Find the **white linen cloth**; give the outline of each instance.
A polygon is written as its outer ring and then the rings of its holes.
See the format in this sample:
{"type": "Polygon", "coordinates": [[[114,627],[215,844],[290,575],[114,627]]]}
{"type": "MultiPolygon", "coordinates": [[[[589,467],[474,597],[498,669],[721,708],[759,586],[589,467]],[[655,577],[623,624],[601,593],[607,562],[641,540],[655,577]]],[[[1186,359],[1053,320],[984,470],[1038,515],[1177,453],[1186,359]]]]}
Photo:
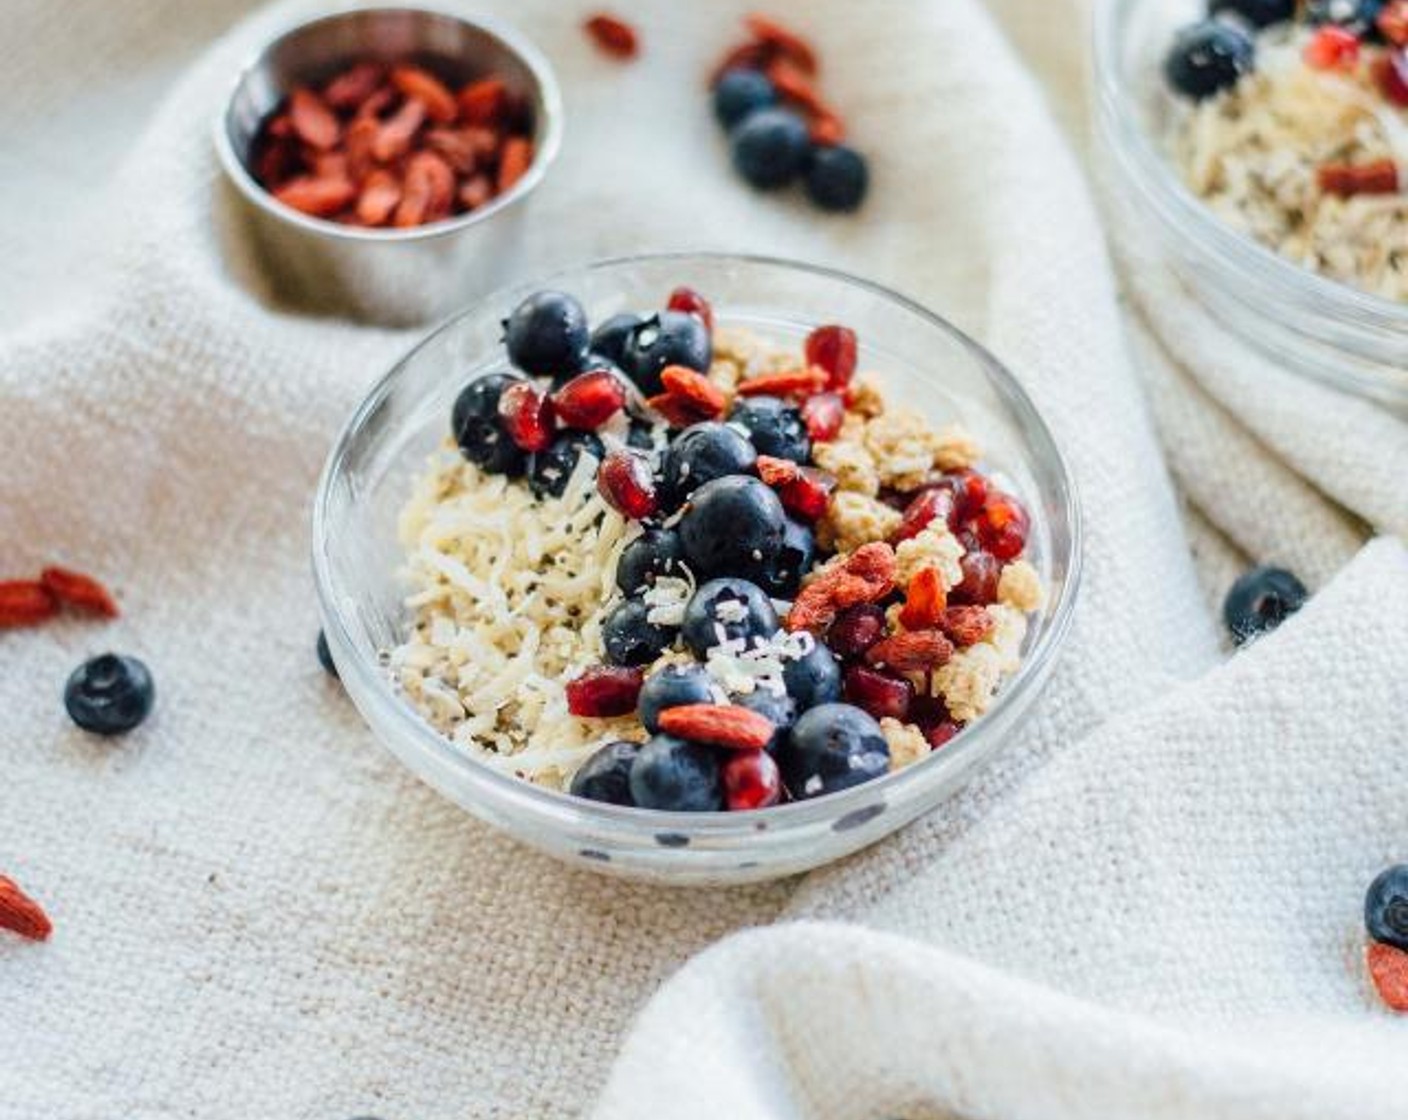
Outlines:
{"type": "Polygon", "coordinates": [[[111,576],[122,592],[124,620],[0,635],[0,736],[7,774],[0,809],[0,865],[48,905],[58,929],[48,945],[0,941],[0,1118],[276,1117],[712,1117],[1347,1117],[1408,1115],[1399,1091],[1408,1026],[1376,1009],[1359,965],[1361,891],[1384,863],[1408,857],[1403,711],[1408,708],[1408,555],[1391,539],[1358,551],[1368,523],[1400,533],[1408,524],[1403,423],[1282,374],[1208,327],[1178,289],[1157,277],[1136,287],[1140,310],[1122,317],[1091,192],[1055,120],[1078,131],[1084,18],[1078,3],[997,2],[1019,58],[975,0],[775,3],[775,13],[812,31],[826,58],[826,85],[873,161],[874,193],[860,217],[824,218],[800,201],[755,197],[732,178],[699,83],[747,4],[621,3],[645,37],[645,55],[629,67],[600,58],[577,30],[587,6],[550,0],[487,3],[543,45],[563,79],[571,118],[562,160],[534,204],[533,232],[505,279],[598,255],[650,248],[731,248],[828,261],[896,286],[968,327],[1018,371],[1073,460],[1087,515],[1086,580],[1067,652],[1027,728],[963,796],[878,848],[801,880],[735,891],[654,890],[567,870],[500,839],[400,772],[315,663],[305,529],[310,490],[331,436],[365,388],[413,338],[272,307],[219,189],[208,129],[232,68],[280,11],[261,13],[175,76],[241,4],[25,0],[8,14],[0,70],[0,326],[0,572],[19,575],[59,559],[111,576]],[[127,740],[97,743],[68,726],[57,693],[77,660],[110,646],[145,657],[158,677],[157,715],[127,740]],[[1288,562],[1325,591],[1274,637],[1227,661],[1207,601],[1250,556],[1288,562]],[[1155,435],[1196,510],[1184,524],[1155,435]]]}

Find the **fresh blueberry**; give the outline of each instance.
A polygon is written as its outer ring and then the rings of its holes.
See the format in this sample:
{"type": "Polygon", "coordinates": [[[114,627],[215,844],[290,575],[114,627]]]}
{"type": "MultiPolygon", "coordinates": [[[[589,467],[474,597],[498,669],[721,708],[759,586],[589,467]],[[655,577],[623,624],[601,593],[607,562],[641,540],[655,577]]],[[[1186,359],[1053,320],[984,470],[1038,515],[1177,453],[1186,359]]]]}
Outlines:
{"type": "Polygon", "coordinates": [[[1370,884],[1365,901],[1365,921],[1368,934],[1375,940],[1408,952],[1408,864],[1401,864],[1386,869],[1370,884]]]}
{"type": "Polygon", "coordinates": [[[660,378],[661,371],[668,365],[681,365],[700,372],[707,372],[712,359],[712,345],[709,332],[699,317],[685,312],[666,310],[643,321],[628,335],[622,353],[621,366],[642,392],[649,396],[659,394],[663,388],[660,378]]]}
{"type": "Polygon", "coordinates": [[[622,602],[607,616],[602,625],[602,636],[606,659],[611,664],[621,666],[640,666],[650,664],[674,642],[675,629],[651,623],[647,617],[651,608],[640,598],[631,598],[622,602]]]}
{"type": "Polygon", "coordinates": [[[815,534],[810,527],[789,517],[785,525],[782,545],[774,559],[761,567],[757,574],[759,584],[768,595],[777,599],[793,599],[799,590],[802,577],[811,570],[815,558],[816,548],[815,534]]]}
{"type": "Polygon", "coordinates": [[[666,495],[671,504],[677,505],[705,483],[731,475],[744,475],[754,473],[758,454],[748,439],[734,428],[724,424],[710,421],[693,425],[680,432],[670,444],[663,457],[662,476],[666,495]]]}
{"type": "Polygon", "coordinates": [[[714,85],[713,104],[716,117],[725,128],[731,128],[754,111],[774,105],[777,101],[777,91],[772,82],[760,71],[747,68],[735,68],[727,70],[714,85]]]}
{"type": "Polygon", "coordinates": [[[749,439],[758,453],[805,464],[811,460],[811,442],[800,409],[776,397],[758,396],[738,399],[729,415],[729,424],[740,426],[747,431],[749,439]]]}
{"type": "Polygon", "coordinates": [[[778,761],[787,787],[794,799],[802,800],[840,791],[884,775],[889,767],[889,748],[879,724],[859,708],[843,703],[827,703],[811,708],[799,717],[778,754],[778,761]]]}
{"type": "Polygon", "coordinates": [[[599,749],[578,769],[569,786],[569,792],[573,795],[595,801],[627,806],[632,805],[629,774],[640,749],[639,743],[616,741],[607,744],[599,749]]]}
{"type": "Polygon", "coordinates": [[[713,681],[702,665],[692,664],[665,665],[645,680],[638,697],[637,715],[642,725],[652,734],[658,733],[660,713],[665,709],[690,704],[714,702],[713,681]]]}
{"type": "Polygon", "coordinates": [[[1387,0],[1309,0],[1305,8],[1305,21],[1314,26],[1329,24],[1340,26],[1362,37],[1376,37],[1378,18],[1387,0]]]}
{"type": "Polygon", "coordinates": [[[647,530],[624,548],[619,559],[616,575],[616,586],[628,596],[653,583],[656,577],[662,575],[682,576],[681,566],[682,552],[678,534],[672,529],[652,529],[647,530]]]}
{"type": "Polygon", "coordinates": [[[811,652],[799,659],[785,662],[783,677],[787,690],[801,711],[806,711],[821,705],[830,704],[839,699],[841,692],[841,672],[836,657],[824,644],[816,643],[811,652]]]}
{"type": "Polygon", "coordinates": [[[1261,634],[1274,629],[1304,604],[1308,594],[1304,585],[1290,572],[1277,567],[1259,566],[1244,574],[1233,584],[1224,602],[1224,619],[1236,643],[1241,644],[1261,634]]]}
{"type": "Polygon", "coordinates": [[[697,657],[704,658],[708,650],[723,642],[741,639],[750,647],[754,638],[768,639],[778,632],[780,626],[777,614],[767,594],[755,584],[740,578],[717,578],[700,585],[685,608],[682,635],[686,644],[697,657]]]}
{"type": "Polygon", "coordinates": [[[808,129],[802,118],[791,110],[779,108],[764,108],[750,114],[731,131],[732,157],[736,171],[751,185],[760,189],[775,189],[789,184],[804,168],[810,147],[808,129]]]}
{"type": "Polygon", "coordinates": [[[468,383],[456,399],[452,412],[452,432],[461,452],[466,459],[488,472],[516,477],[523,474],[527,461],[527,455],[514,444],[503,428],[498,412],[499,399],[505,388],[524,379],[510,373],[496,373],[482,376],[468,383]]]}
{"type": "Polygon", "coordinates": [[[1164,63],[1164,76],[1175,91],[1194,100],[1203,100],[1231,87],[1254,66],[1255,48],[1251,39],[1237,27],[1219,20],[1209,19],[1185,29],[1179,33],[1164,63]]]}
{"type": "Polygon", "coordinates": [[[325,632],[320,630],[317,637],[316,650],[318,659],[325,672],[335,678],[340,679],[340,675],[333,659],[325,632]]]}
{"type": "Polygon", "coordinates": [[[706,812],[723,808],[723,793],[718,752],[712,747],[687,742],[666,734],[657,734],[642,747],[630,772],[630,787],[634,802],[638,807],[668,811],[706,812]]]}
{"type": "Polygon", "coordinates": [[[606,359],[619,367],[623,362],[626,344],[631,335],[644,321],[644,317],[632,312],[624,312],[611,316],[603,321],[590,336],[590,351],[606,359]]]}
{"type": "Polygon", "coordinates": [[[763,569],[775,559],[782,545],[787,519],[777,495],[757,478],[733,475],[708,482],[693,493],[678,526],[685,559],[696,576],[703,578],[732,573],[744,574],[763,569]]]}
{"type": "Polygon", "coordinates": [[[576,299],[562,292],[548,290],[535,293],[519,303],[505,323],[505,342],[510,360],[517,368],[534,375],[567,376],[582,369],[588,350],[590,335],[585,311],[576,299]]]}
{"type": "Polygon", "coordinates": [[[866,196],[869,180],[868,166],[863,156],[852,148],[841,145],[828,145],[815,148],[808,162],[804,182],[807,195],[819,207],[827,211],[848,212],[858,209],[866,196]]]}
{"type": "Polygon", "coordinates": [[[71,674],[64,692],[64,703],[69,716],[80,728],[96,734],[109,736],[125,733],[139,726],[150,713],[154,699],[154,683],[147,666],[137,658],[108,653],[85,662],[71,674]]]}
{"type": "Polygon", "coordinates": [[[733,698],[733,704],[765,716],[775,725],[777,731],[773,738],[764,748],[774,755],[786,739],[788,732],[795,722],[798,712],[797,706],[790,696],[780,695],[760,686],[750,693],[733,698]]]}
{"type": "Polygon", "coordinates": [[[1258,29],[1294,19],[1297,8],[1297,0],[1210,0],[1209,13],[1214,16],[1228,14],[1238,16],[1252,27],[1258,29]]]}
{"type": "Polygon", "coordinates": [[[627,446],[650,452],[656,451],[656,444],[654,434],[654,426],[648,422],[633,417],[630,421],[626,439],[627,446]]]}
{"type": "Polygon", "coordinates": [[[560,433],[544,451],[534,453],[528,463],[528,483],[534,495],[541,499],[548,496],[561,497],[583,450],[600,461],[605,457],[605,449],[600,439],[593,433],[574,430],[567,430],[560,433]]]}

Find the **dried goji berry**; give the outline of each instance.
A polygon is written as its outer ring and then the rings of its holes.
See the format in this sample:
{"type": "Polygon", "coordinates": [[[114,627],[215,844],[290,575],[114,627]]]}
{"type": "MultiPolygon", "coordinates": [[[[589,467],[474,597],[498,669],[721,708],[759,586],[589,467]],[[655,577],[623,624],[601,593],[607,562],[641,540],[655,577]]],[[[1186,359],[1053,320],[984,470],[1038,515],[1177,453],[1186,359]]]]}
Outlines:
{"type": "Polygon", "coordinates": [[[648,397],[646,401],[647,405],[665,419],[672,428],[681,429],[712,417],[700,414],[698,406],[687,398],[667,392],[648,397]]]}
{"type": "Polygon", "coordinates": [[[380,163],[389,163],[408,152],[416,133],[424,122],[426,111],[424,103],[410,98],[388,119],[380,123],[371,145],[372,156],[380,163]]]}
{"type": "Polygon", "coordinates": [[[780,57],[772,60],[764,69],[781,98],[792,103],[808,115],[818,116],[832,112],[816,91],[809,77],[791,59],[780,57]]]}
{"type": "Polygon", "coordinates": [[[1303,47],[1303,57],[1306,65],[1319,70],[1353,70],[1358,63],[1361,45],[1358,36],[1345,28],[1330,23],[1317,28],[1303,47]]]}
{"type": "Polygon", "coordinates": [[[835,146],[843,143],[846,137],[846,131],[844,123],[834,111],[825,110],[814,115],[808,125],[810,141],[816,146],[835,146]]]}
{"type": "Polygon", "coordinates": [[[899,621],[906,629],[919,630],[932,628],[938,625],[945,612],[947,597],[940,572],[934,566],[924,566],[912,575],[907,586],[905,601],[899,614],[899,621]]]}
{"type": "Polygon", "coordinates": [[[336,116],[318,94],[305,87],[296,87],[291,93],[289,103],[289,117],[293,130],[304,142],[317,149],[326,150],[336,145],[341,137],[341,126],[336,116]]]}
{"type": "Polygon", "coordinates": [[[506,113],[509,99],[507,87],[502,78],[490,77],[471,82],[460,89],[457,95],[461,117],[467,123],[473,125],[494,126],[499,124],[506,113]]]}
{"type": "Polygon", "coordinates": [[[722,415],[728,402],[723,391],[706,376],[688,367],[673,365],[664,368],[661,372],[661,382],[668,394],[688,402],[698,414],[698,420],[712,420],[722,415]]]}
{"type": "Polygon", "coordinates": [[[771,741],[776,732],[774,723],[761,714],[736,705],[698,704],[688,704],[665,709],[658,717],[661,731],[692,741],[739,749],[760,749],[771,741]]]}
{"type": "Polygon", "coordinates": [[[995,627],[994,619],[983,606],[969,605],[961,605],[947,608],[941,612],[941,617],[936,621],[939,627],[957,646],[966,647],[982,641],[990,635],[995,627]]]}
{"type": "Polygon", "coordinates": [[[512,188],[529,170],[533,157],[533,144],[527,137],[513,136],[504,141],[500,154],[500,161],[496,185],[498,192],[503,193],[512,188]]]}
{"type": "Polygon", "coordinates": [[[819,67],[817,52],[804,37],[765,15],[754,13],[745,17],[745,23],[755,40],[772,48],[780,55],[788,59],[807,74],[815,74],[819,67]]]}
{"type": "Polygon", "coordinates": [[[310,176],[300,176],[281,185],[272,192],[275,198],[284,204],[303,213],[318,217],[328,217],[339,212],[352,203],[357,193],[356,187],[349,179],[323,179],[310,176]]]}
{"type": "Polygon", "coordinates": [[[29,940],[44,941],[52,934],[52,922],[39,904],[31,898],[8,876],[0,875],[0,928],[12,931],[29,940]]]}
{"type": "Polygon", "coordinates": [[[369,174],[362,186],[356,205],[357,218],[368,226],[378,226],[386,224],[401,199],[402,192],[401,183],[389,170],[377,169],[369,174]]]}
{"type": "Polygon", "coordinates": [[[322,92],[323,100],[332,108],[347,112],[358,109],[380,86],[385,76],[384,68],[379,64],[372,62],[363,62],[354,65],[336,76],[325,85],[322,92]]]}
{"type": "Polygon", "coordinates": [[[620,58],[632,58],[638,53],[639,47],[638,37],[633,27],[620,18],[602,12],[589,18],[584,23],[584,28],[598,46],[607,53],[620,58]]]}
{"type": "Polygon", "coordinates": [[[401,65],[393,68],[390,75],[391,83],[408,98],[416,99],[424,104],[427,116],[436,123],[445,124],[455,121],[459,114],[459,108],[455,97],[451,90],[433,74],[419,66],[401,65]]]}
{"type": "Polygon", "coordinates": [[[786,628],[793,631],[806,629],[815,633],[828,627],[840,611],[857,604],[878,602],[894,589],[897,566],[894,550],[887,544],[874,542],[862,546],[843,560],[818,573],[798,593],[786,618],[786,628]]]}
{"type": "Polygon", "coordinates": [[[939,667],[946,663],[952,656],[954,648],[948,638],[937,630],[919,630],[892,635],[875,644],[866,653],[866,660],[872,664],[883,665],[900,672],[926,672],[939,667]]]}
{"type": "Polygon", "coordinates": [[[52,592],[41,582],[30,580],[0,581],[0,628],[10,628],[36,625],[55,616],[58,611],[58,603],[52,592]]]}
{"type": "Polygon", "coordinates": [[[119,608],[111,593],[102,583],[90,576],[63,567],[49,566],[42,571],[40,581],[60,604],[106,618],[116,618],[119,614],[119,608]]]}
{"type": "Polygon", "coordinates": [[[735,391],[742,396],[768,395],[773,396],[785,396],[816,393],[827,386],[828,374],[820,368],[813,367],[805,369],[768,373],[741,381],[735,391]]]}
{"type": "Polygon", "coordinates": [[[757,470],[762,481],[772,488],[780,487],[796,479],[799,475],[800,468],[797,463],[791,460],[765,455],[759,455],[756,462],[757,470]]]}
{"type": "Polygon", "coordinates": [[[1317,176],[1318,185],[1324,193],[1347,197],[1364,194],[1395,194],[1399,188],[1399,176],[1396,164],[1390,159],[1380,159],[1365,164],[1355,165],[1340,163],[1325,164],[1318,169],[1317,176]]]}
{"type": "Polygon", "coordinates": [[[1371,942],[1367,948],[1366,961],[1370,977],[1379,996],[1390,1009],[1401,1012],[1408,1012],[1408,953],[1385,943],[1371,942]]]}
{"type": "Polygon", "coordinates": [[[776,54],[775,48],[760,42],[748,42],[731,48],[723,55],[710,72],[708,85],[712,88],[725,73],[733,69],[753,69],[762,70],[776,54]]]}

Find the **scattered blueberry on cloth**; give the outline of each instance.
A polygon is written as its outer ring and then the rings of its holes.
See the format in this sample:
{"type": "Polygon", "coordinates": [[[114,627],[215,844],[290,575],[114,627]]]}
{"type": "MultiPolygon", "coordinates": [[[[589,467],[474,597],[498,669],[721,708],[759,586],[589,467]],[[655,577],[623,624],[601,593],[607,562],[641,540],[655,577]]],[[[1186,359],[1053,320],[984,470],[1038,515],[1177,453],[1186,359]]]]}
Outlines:
{"type": "Polygon", "coordinates": [[[306,557],[309,497],[331,437],[366,388],[415,338],[276,305],[237,223],[211,154],[210,123],[235,68],[290,6],[255,13],[197,59],[202,44],[246,14],[244,2],[22,3],[0,54],[0,242],[8,265],[0,281],[0,568],[18,570],[73,556],[118,584],[125,612],[99,639],[149,663],[163,695],[151,718],[121,741],[94,742],[63,715],[62,682],[95,641],[77,622],[0,640],[3,868],[42,895],[57,927],[47,944],[0,943],[8,1030],[0,1031],[0,1118],[405,1117],[599,1116],[600,1120],[884,1116],[1356,1118],[1396,1101],[1408,1025],[1376,1008],[1363,973],[1362,886],[1408,846],[1402,713],[1408,709],[1408,555],[1367,532],[1408,530],[1404,422],[1281,372],[1219,334],[1159,267],[1130,269],[1133,312],[1122,314],[1096,202],[1060,122],[1079,132],[1085,15],[1079,1],[962,0],[877,7],[819,0],[771,9],[816,34],[833,94],[870,159],[870,196],[858,216],[822,219],[804,198],[759,198],[734,178],[698,83],[748,5],[629,4],[645,53],[629,68],[600,57],[558,0],[484,2],[536,38],[558,68],[572,110],[566,143],[518,256],[493,262],[485,283],[533,277],[564,263],[643,248],[714,247],[814,259],[876,278],[950,315],[1018,371],[1071,458],[1087,514],[1085,583],[1068,647],[1032,719],[962,796],[878,848],[797,881],[726,892],[653,890],[563,868],[502,840],[405,775],[368,733],[307,648],[317,626],[306,557]],[[1289,567],[1319,594],[1270,636],[1228,660],[1213,604],[1252,560],[1289,567]]]}

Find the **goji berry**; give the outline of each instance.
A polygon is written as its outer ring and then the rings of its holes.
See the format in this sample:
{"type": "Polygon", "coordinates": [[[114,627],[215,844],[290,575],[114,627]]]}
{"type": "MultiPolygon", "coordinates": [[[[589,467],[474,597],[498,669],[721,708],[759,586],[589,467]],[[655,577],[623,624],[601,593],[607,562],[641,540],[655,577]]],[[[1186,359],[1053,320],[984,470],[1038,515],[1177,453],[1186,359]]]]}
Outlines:
{"type": "Polygon", "coordinates": [[[994,619],[983,606],[969,605],[959,605],[943,610],[937,622],[938,627],[958,646],[967,647],[982,641],[990,635],[995,627],[994,619]]]}
{"type": "Polygon", "coordinates": [[[589,18],[584,23],[584,28],[598,46],[607,53],[620,58],[632,58],[638,53],[639,47],[638,37],[633,27],[620,18],[602,12],[589,18]]]}
{"type": "Polygon", "coordinates": [[[760,749],[771,741],[776,732],[774,723],[761,714],[736,705],[698,704],[687,704],[666,709],[659,714],[659,724],[662,731],[691,741],[738,749],[760,749]]]}
{"type": "Polygon", "coordinates": [[[929,629],[939,625],[945,613],[947,598],[941,575],[935,566],[922,567],[912,575],[907,586],[905,601],[899,614],[899,622],[909,630],[929,629]]]}
{"type": "Polygon", "coordinates": [[[764,374],[741,381],[735,391],[742,396],[768,395],[773,396],[786,396],[815,393],[826,387],[829,377],[825,370],[815,367],[804,369],[764,374]]]}
{"type": "Polygon", "coordinates": [[[31,898],[9,877],[0,874],[0,928],[12,931],[29,940],[44,941],[52,934],[52,922],[39,904],[31,898]]]}
{"type": "Polygon", "coordinates": [[[769,17],[758,13],[752,13],[745,18],[745,23],[756,41],[773,49],[781,56],[786,58],[807,74],[815,74],[819,67],[817,53],[808,40],[769,17]]]}
{"type": "Polygon", "coordinates": [[[945,635],[936,630],[921,630],[896,634],[886,638],[877,643],[866,652],[866,659],[870,664],[883,665],[898,672],[926,672],[941,666],[951,658],[954,651],[953,645],[945,635]]]}
{"type": "Polygon", "coordinates": [[[119,614],[119,608],[111,593],[102,583],[90,576],[63,567],[49,566],[42,571],[40,581],[59,603],[106,618],[116,618],[119,614]]]}
{"type": "Polygon", "coordinates": [[[11,628],[37,625],[55,616],[58,612],[58,602],[52,592],[41,582],[30,580],[0,581],[0,628],[11,628]]]}
{"type": "Polygon", "coordinates": [[[673,365],[664,368],[661,372],[661,381],[667,393],[689,403],[697,413],[699,420],[712,420],[722,415],[727,404],[724,392],[706,376],[688,367],[673,365]]]}

